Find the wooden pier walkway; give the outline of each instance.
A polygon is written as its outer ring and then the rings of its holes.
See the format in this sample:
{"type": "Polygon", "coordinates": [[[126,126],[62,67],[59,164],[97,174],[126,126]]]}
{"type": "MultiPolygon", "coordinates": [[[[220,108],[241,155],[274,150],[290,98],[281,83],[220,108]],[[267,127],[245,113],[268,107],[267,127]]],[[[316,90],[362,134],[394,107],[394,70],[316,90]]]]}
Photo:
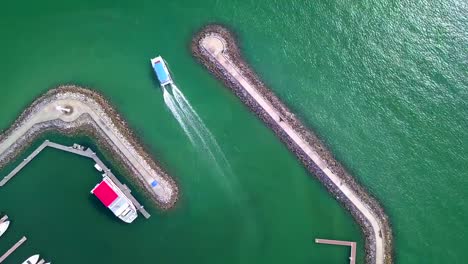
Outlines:
{"type": "Polygon", "coordinates": [[[340,246],[350,246],[351,248],[351,254],[349,258],[350,260],[350,264],[355,264],[356,254],[356,242],[346,241],[335,240],[321,239],[315,239],[315,242],[321,244],[342,245],[340,246]]]}
{"type": "Polygon", "coordinates": [[[18,248],[27,240],[27,238],[23,236],[19,241],[4,254],[0,257],[0,263],[1,263],[9,256],[18,248]]]}
{"type": "Polygon", "coordinates": [[[48,146],[48,142],[46,141],[45,141],[32,153],[25,159],[15,168],[6,176],[0,181],[0,187],[4,186],[8,181],[12,178],[32,160],[46,147],[48,146]]]}
{"type": "Polygon", "coordinates": [[[89,147],[85,150],[82,148],[77,148],[66,146],[46,140],[37,148],[37,149],[24,160],[12,171],[0,181],[0,187],[2,187],[10,180],[23,168],[43,150],[44,148],[49,147],[86,157],[91,159],[103,169],[104,173],[112,179],[112,180],[132,202],[140,213],[147,219],[151,216],[150,215],[131,193],[131,191],[126,185],[121,183],[118,179],[111,171],[93,151],[89,147]]]}

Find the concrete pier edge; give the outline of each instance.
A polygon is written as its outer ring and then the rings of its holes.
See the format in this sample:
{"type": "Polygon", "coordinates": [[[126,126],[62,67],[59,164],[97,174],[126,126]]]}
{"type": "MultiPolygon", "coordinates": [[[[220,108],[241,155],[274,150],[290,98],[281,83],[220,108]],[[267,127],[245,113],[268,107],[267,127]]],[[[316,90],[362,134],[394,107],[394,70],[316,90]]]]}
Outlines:
{"type": "Polygon", "coordinates": [[[35,109],[46,102],[52,101],[61,94],[70,93],[79,95],[93,103],[97,104],[110,119],[115,128],[143,160],[157,173],[159,177],[163,178],[173,190],[173,194],[167,202],[162,202],[157,199],[148,185],[140,176],[135,173],[135,169],[123,156],[124,154],[114,147],[110,139],[101,132],[98,126],[88,114],[83,114],[73,121],[68,122],[58,119],[48,121],[36,125],[9,148],[6,155],[0,152],[0,170],[15,159],[30,146],[32,142],[45,133],[51,131],[58,132],[62,134],[71,136],[76,135],[85,135],[95,140],[99,148],[111,154],[113,161],[122,166],[126,174],[130,176],[143,190],[146,190],[147,195],[161,210],[169,210],[175,207],[179,197],[179,190],[176,182],[160,165],[156,160],[152,158],[139,139],[129,127],[123,118],[103,95],[94,90],[80,86],[71,84],[67,84],[50,89],[49,91],[35,99],[19,116],[10,127],[0,133],[0,145],[26,120],[33,116],[35,109]]]}
{"type": "Polygon", "coordinates": [[[365,238],[366,263],[393,263],[393,237],[390,222],[382,207],[375,198],[360,185],[333,156],[332,154],[315,134],[303,124],[273,92],[263,83],[255,72],[251,69],[242,56],[237,44],[236,38],[226,26],[211,23],[195,33],[190,46],[193,56],[237,95],[244,104],[272,129],[275,133],[299,159],[311,174],[315,175],[326,188],[351,214],[360,225],[365,238]],[[240,83],[202,47],[201,42],[203,38],[215,35],[223,42],[224,48],[223,54],[229,58],[242,74],[262,95],[281,115],[281,119],[292,127],[319,155],[333,173],[339,176],[343,183],[349,186],[365,204],[379,222],[380,232],[376,235],[369,222],[357,208],[314,162],[308,157],[288,135],[244,89],[240,83]],[[376,237],[381,237],[384,243],[383,261],[377,261],[375,254],[376,247],[375,242],[376,237]]]}

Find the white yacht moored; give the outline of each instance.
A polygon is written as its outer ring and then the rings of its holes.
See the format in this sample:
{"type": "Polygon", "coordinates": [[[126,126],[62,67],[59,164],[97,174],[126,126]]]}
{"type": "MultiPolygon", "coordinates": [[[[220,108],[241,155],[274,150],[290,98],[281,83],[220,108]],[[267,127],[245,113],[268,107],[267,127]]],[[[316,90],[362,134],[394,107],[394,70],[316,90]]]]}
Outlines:
{"type": "Polygon", "coordinates": [[[132,223],[137,217],[137,210],[134,205],[131,201],[109,177],[104,174],[103,180],[92,189],[91,193],[95,195],[98,199],[118,217],[123,221],[127,223],[132,223]]]}
{"type": "Polygon", "coordinates": [[[2,222],[0,225],[0,237],[6,232],[10,224],[10,221],[4,221],[6,222],[2,222]]]}
{"type": "Polygon", "coordinates": [[[39,258],[39,254],[35,254],[37,255],[34,255],[30,257],[21,264],[36,264],[38,262],[39,258]]]}

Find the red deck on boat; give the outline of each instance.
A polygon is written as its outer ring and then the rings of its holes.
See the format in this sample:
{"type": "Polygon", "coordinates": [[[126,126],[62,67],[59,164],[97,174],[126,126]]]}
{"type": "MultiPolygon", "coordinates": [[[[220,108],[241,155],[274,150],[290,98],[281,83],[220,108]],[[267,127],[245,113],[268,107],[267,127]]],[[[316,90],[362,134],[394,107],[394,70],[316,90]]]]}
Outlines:
{"type": "Polygon", "coordinates": [[[93,194],[107,207],[110,205],[117,199],[118,195],[105,181],[102,181],[99,185],[98,184],[94,190],[93,189],[93,194]]]}

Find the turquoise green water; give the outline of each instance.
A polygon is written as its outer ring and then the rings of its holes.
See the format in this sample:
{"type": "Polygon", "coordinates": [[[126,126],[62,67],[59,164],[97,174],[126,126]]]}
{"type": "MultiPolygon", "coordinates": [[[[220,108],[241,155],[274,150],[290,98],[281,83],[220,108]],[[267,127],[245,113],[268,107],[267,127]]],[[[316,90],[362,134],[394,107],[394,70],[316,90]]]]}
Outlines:
{"type": "MultiPolygon", "coordinates": [[[[52,150],[45,151],[0,192],[0,210],[8,212],[14,222],[8,234],[0,240],[1,253],[24,234],[29,241],[5,263],[16,263],[37,251],[57,263],[188,263],[345,263],[349,251],[339,247],[314,245],[314,237],[356,240],[359,246],[359,261],[363,261],[362,235],[352,219],[301,166],[280,142],[226,89],[193,60],[187,47],[192,34],[206,23],[215,21],[227,24],[238,34],[247,59],[276,93],[318,133],[353,174],[382,202],[394,225],[396,261],[404,263],[461,263],[468,257],[464,245],[468,244],[466,195],[467,173],[468,83],[466,52],[468,45],[466,5],[463,1],[421,1],[417,3],[377,1],[292,1],[288,4],[278,1],[171,1],[106,1],[3,3],[0,13],[0,53],[4,62],[0,66],[1,104],[0,127],[5,129],[32,99],[56,84],[71,82],[94,87],[108,96],[128,120],[151,152],[178,181],[183,195],[176,210],[165,214],[151,207],[152,219],[140,219],[132,225],[122,225],[88,193],[99,178],[89,161],[52,150]],[[150,69],[149,58],[159,54],[168,61],[177,83],[220,144],[234,173],[228,178],[219,177],[197,146],[192,146],[166,107],[150,69]]],[[[92,144],[87,138],[69,139],[50,135],[65,144],[75,141],[92,144]]]]}

